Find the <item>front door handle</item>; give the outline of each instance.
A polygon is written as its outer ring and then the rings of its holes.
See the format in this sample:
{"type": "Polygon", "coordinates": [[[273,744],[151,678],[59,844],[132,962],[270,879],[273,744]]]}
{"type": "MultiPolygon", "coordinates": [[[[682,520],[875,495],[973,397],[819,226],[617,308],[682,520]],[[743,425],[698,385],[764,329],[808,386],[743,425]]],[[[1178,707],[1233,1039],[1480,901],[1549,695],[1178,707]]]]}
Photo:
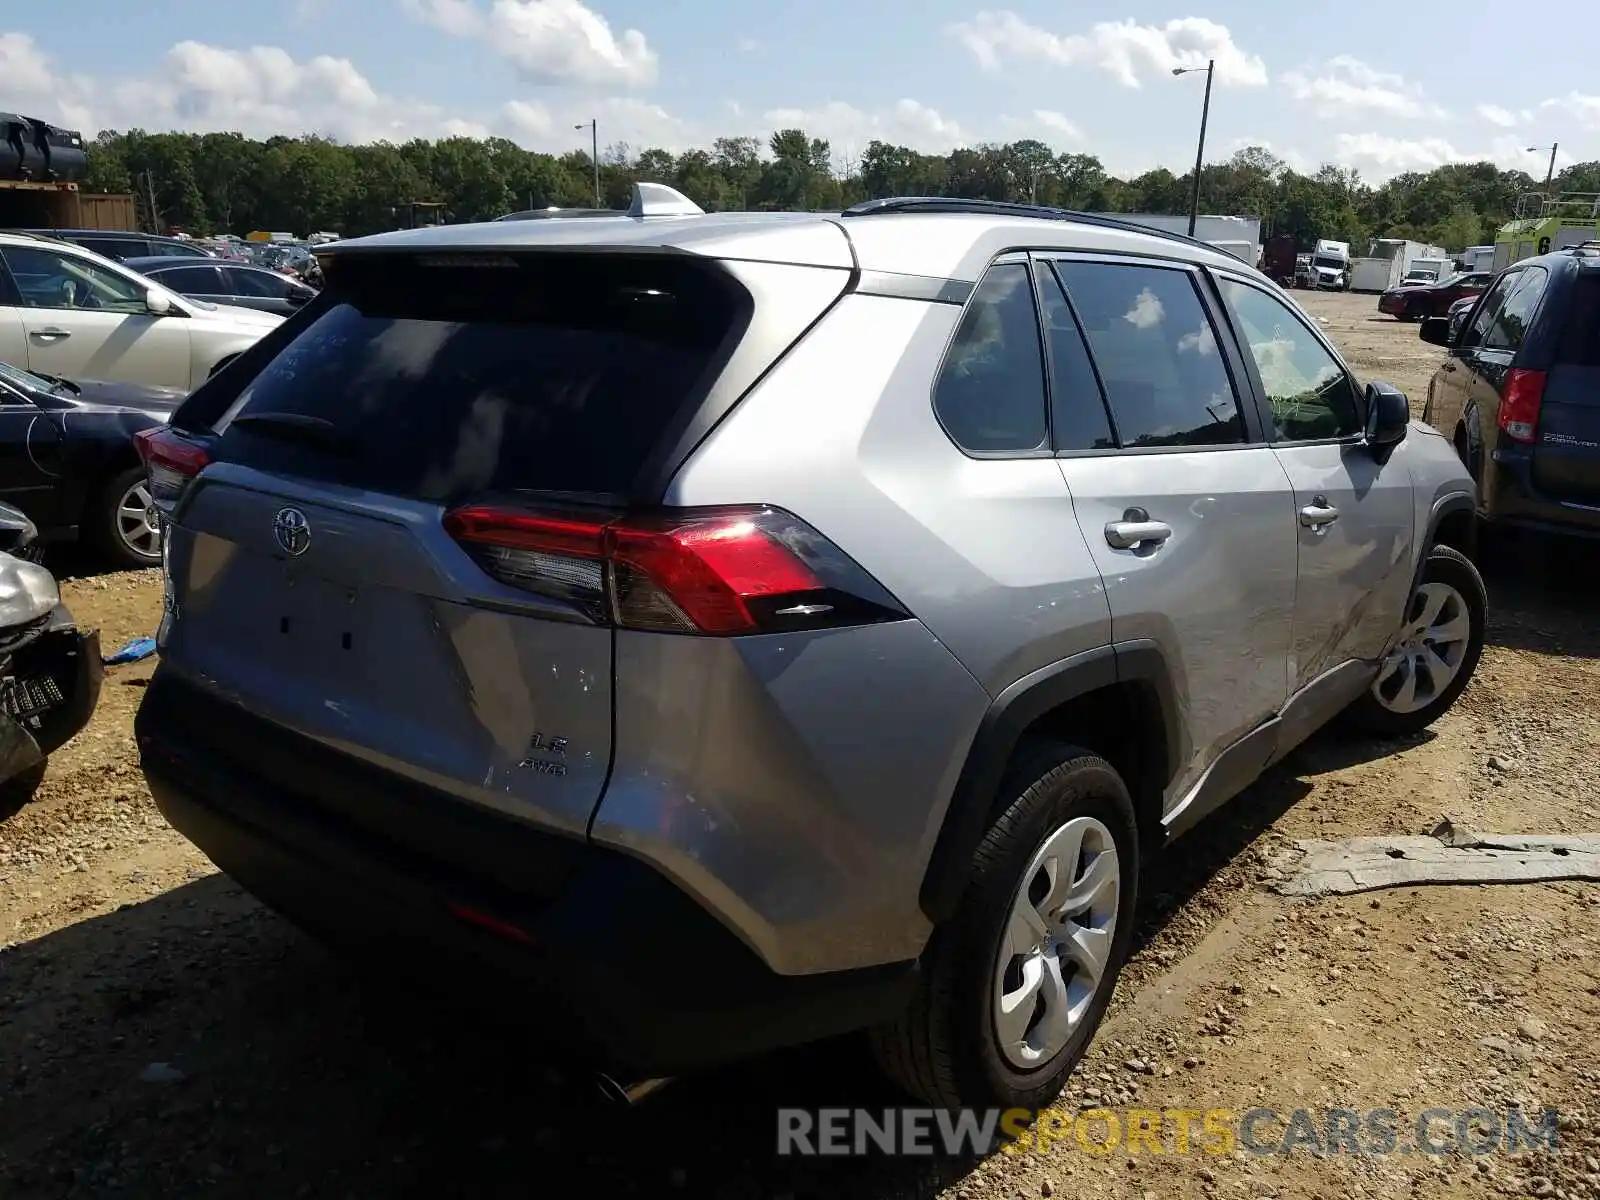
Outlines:
{"type": "Polygon", "coordinates": [[[1299,521],[1301,525],[1320,535],[1339,517],[1339,510],[1330,504],[1325,496],[1318,496],[1313,498],[1312,502],[1299,510],[1299,521]]]}
{"type": "Polygon", "coordinates": [[[71,331],[55,327],[49,327],[32,331],[30,336],[44,340],[57,340],[71,337],[71,331]]]}
{"type": "Polygon", "coordinates": [[[1105,539],[1111,547],[1119,549],[1133,549],[1143,546],[1153,546],[1163,543],[1171,537],[1173,532],[1171,526],[1163,522],[1151,520],[1142,509],[1130,509],[1124,515],[1124,520],[1108,522],[1104,528],[1105,539]]]}

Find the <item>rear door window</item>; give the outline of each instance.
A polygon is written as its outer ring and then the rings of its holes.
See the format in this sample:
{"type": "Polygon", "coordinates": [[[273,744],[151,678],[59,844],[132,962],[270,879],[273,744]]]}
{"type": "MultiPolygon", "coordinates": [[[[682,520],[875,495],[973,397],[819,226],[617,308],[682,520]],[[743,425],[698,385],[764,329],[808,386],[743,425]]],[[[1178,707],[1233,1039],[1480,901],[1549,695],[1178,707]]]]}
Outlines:
{"type": "Polygon", "coordinates": [[[1206,447],[1244,443],[1247,435],[1231,379],[1221,357],[1213,326],[1196,290],[1192,275],[1186,270],[1117,263],[1063,261],[1055,264],[1085,331],[1123,448],[1206,447]]]}
{"type": "Polygon", "coordinates": [[[1050,363],[1051,405],[1055,449],[1062,452],[1112,449],[1116,444],[1102,392],[1080,327],[1070,307],[1057,277],[1048,265],[1040,265],[1039,284],[1050,363]]]}
{"type": "Polygon", "coordinates": [[[220,282],[215,268],[202,265],[166,268],[158,268],[149,273],[156,281],[183,294],[194,295],[208,295],[226,293],[220,282]]]}
{"type": "Polygon", "coordinates": [[[1504,350],[1514,352],[1521,347],[1549,278],[1547,269],[1540,267],[1531,267],[1521,273],[1521,278],[1507,294],[1504,303],[1488,322],[1481,345],[1486,349],[1504,350]]]}
{"type": "Polygon", "coordinates": [[[749,322],[749,295],[719,271],[692,263],[619,256],[376,256],[339,262],[329,273],[329,306],[260,370],[217,421],[219,457],[266,470],[445,504],[477,492],[530,490],[625,496],[676,416],[699,399],[749,322]]]}
{"type": "Polygon", "coordinates": [[[125,258],[143,255],[147,253],[146,243],[133,239],[77,239],[77,244],[104,257],[119,261],[125,258]]]}
{"type": "Polygon", "coordinates": [[[285,298],[293,288],[292,281],[274,273],[234,267],[223,267],[221,273],[228,284],[228,291],[236,295],[263,298],[285,298]]]}

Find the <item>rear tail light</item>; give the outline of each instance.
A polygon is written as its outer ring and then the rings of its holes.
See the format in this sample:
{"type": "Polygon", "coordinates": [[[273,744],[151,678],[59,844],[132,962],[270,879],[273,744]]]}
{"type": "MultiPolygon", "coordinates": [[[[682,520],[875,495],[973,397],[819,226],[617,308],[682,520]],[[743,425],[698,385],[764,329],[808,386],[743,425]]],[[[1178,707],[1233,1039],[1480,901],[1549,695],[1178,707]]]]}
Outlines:
{"type": "Polygon", "coordinates": [[[591,621],[633,629],[720,636],[870,623],[903,618],[908,614],[886,590],[821,534],[788,513],[765,507],[688,510],[618,517],[552,514],[490,504],[451,509],[444,518],[445,529],[499,582],[567,603],[591,621]]]}
{"type": "Polygon", "coordinates": [[[1525,444],[1534,441],[1546,380],[1546,372],[1514,368],[1507,371],[1498,413],[1498,426],[1511,439],[1525,444]]]}
{"type": "Polygon", "coordinates": [[[205,449],[167,427],[159,427],[135,433],[135,446],[145,465],[153,504],[164,514],[170,514],[190,482],[210,463],[210,457],[205,449]]]}

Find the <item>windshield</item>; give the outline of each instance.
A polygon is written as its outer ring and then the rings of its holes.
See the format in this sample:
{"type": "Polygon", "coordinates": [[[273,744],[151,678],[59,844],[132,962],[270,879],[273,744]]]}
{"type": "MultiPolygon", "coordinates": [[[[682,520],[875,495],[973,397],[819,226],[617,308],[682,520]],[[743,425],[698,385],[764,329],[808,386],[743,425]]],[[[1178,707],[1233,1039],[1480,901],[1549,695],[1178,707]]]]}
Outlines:
{"type": "Polygon", "coordinates": [[[4,362],[0,362],[0,379],[32,391],[37,390],[52,391],[58,386],[50,381],[4,362]]]}
{"type": "Polygon", "coordinates": [[[1313,261],[1316,266],[1325,268],[1340,269],[1344,269],[1345,263],[1342,258],[1332,255],[1323,254],[1315,257],[1313,261]]]}

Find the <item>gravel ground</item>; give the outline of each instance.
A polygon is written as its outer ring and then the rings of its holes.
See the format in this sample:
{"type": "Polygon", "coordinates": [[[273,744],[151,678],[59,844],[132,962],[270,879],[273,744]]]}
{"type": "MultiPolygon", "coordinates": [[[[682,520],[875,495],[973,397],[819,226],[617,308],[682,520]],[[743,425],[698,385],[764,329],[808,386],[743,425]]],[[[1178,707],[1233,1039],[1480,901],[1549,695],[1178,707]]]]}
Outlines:
{"type": "MultiPolygon", "coordinates": [[[[55,757],[35,800],[0,822],[0,1173],[8,1197],[293,1197],[602,1195],[963,1197],[1376,1197],[1599,1196],[1600,887],[1588,884],[1403,889],[1376,897],[1291,901],[1266,890],[1267,862],[1293,838],[1425,832],[1444,814],[1488,832],[1595,832],[1600,756],[1600,632],[1590,619],[1596,571],[1531,553],[1493,567],[1490,645],[1463,701],[1430,733],[1402,744],[1354,745],[1320,736],[1152,868],[1135,949],[1107,1022],[1063,1102],[1067,1108],[1394,1108],[1403,1134],[1424,1108],[1553,1104],[1563,1113],[1557,1154],[1090,1155],[1074,1145],[977,1161],[774,1159],[775,1107],[894,1104],[850,1040],[680,1081],[637,1109],[622,1113],[592,1104],[588,1082],[550,1068],[536,1050],[379,980],[365,980],[238,891],[159,818],[137,770],[130,726],[150,665],[112,668],[92,726],[55,757]]],[[[1372,297],[1308,296],[1305,301],[1365,376],[1393,380],[1419,405],[1438,352],[1416,340],[1416,328],[1377,317],[1372,297]]],[[[154,627],[159,580],[144,572],[69,579],[63,591],[82,621],[100,626],[108,648],[154,627]]]]}

